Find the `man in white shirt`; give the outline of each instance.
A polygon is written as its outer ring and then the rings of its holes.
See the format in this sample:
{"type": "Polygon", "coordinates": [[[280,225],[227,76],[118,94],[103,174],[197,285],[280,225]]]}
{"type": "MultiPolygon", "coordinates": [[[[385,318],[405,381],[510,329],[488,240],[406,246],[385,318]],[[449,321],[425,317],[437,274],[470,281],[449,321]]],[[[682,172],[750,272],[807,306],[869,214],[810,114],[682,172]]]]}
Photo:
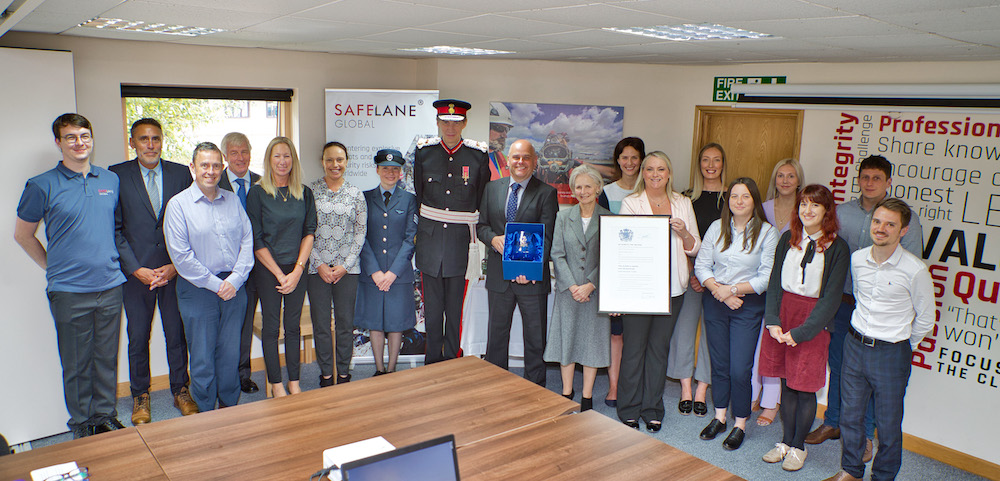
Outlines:
{"type": "Polygon", "coordinates": [[[866,439],[864,428],[865,408],[873,395],[875,400],[875,418],[879,431],[879,447],[872,466],[872,480],[890,480],[895,478],[901,466],[903,401],[911,370],[911,352],[932,328],[935,317],[934,295],[930,275],[923,261],[900,246],[900,240],[907,232],[911,215],[910,207],[900,199],[881,200],[872,216],[870,234],[874,245],[856,251],[851,257],[851,268],[856,304],[844,349],[841,383],[842,410],[840,424],[842,447],[842,471],[825,481],[852,481],[863,479],[865,466],[862,460],[866,439]]]}

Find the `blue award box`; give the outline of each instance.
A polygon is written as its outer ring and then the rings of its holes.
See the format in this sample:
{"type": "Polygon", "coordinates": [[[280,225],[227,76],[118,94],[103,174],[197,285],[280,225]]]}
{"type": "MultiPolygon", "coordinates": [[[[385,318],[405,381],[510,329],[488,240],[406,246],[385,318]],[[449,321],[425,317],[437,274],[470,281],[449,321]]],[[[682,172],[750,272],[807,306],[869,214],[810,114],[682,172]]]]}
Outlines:
{"type": "Polygon", "coordinates": [[[517,223],[511,222],[506,224],[505,230],[504,249],[502,260],[503,276],[504,280],[511,280],[521,275],[525,276],[528,280],[541,281],[543,277],[544,237],[545,225],[540,223],[517,223]]]}

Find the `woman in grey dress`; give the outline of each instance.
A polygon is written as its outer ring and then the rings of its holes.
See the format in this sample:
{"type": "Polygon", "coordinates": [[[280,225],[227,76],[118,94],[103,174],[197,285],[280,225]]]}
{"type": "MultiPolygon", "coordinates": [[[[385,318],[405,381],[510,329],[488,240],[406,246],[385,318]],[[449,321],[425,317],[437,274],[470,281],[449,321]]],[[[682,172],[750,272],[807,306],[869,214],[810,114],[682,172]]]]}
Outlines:
{"type": "Polygon", "coordinates": [[[573,379],[577,362],[583,366],[583,388],[580,411],[591,410],[594,385],[598,368],[610,366],[610,327],[608,316],[598,316],[596,295],[599,255],[598,217],[612,212],[596,204],[603,185],[601,175],[592,167],[581,165],[573,170],[569,183],[579,204],[558,213],[554,230],[551,253],[556,281],[556,293],[554,313],[548,327],[547,343],[543,358],[547,362],[557,362],[561,364],[562,394],[568,398],[573,399],[573,379]]]}

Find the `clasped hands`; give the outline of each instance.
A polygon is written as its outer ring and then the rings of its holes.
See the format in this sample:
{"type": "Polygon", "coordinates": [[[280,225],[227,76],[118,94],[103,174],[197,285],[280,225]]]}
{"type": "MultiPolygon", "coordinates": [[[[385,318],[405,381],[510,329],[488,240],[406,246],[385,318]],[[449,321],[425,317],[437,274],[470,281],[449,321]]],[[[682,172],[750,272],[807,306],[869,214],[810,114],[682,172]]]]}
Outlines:
{"type": "Polygon", "coordinates": [[[742,294],[734,294],[730,288],[733,286],[721,284],[715,281],[715,287],[710,289],[712,294],[715,299],[723,303],[732,310],[737,310],[743,305],[742,294]]]}
{"type": "Polygon", "coordinates": [[[390,271],[386,272],[381,271],[377,271],[370,276],[380,291],[387,292],[390,288],[392,284],[397,278],[396,274],[390,271]]]}
{"type": "Polygon", "coordinates": [[[771,337],[780,343],[786,344],[794,348],[797,344],[794,340],[789,332],[783,332],[781,326],[773,325],[767,327],[771,337]]]}
{"type": "Polygon", "coordinates": [[[590,296],[596,288],[592,283],[588,282],[588,283],[582,286],[578,285],[573,285],[568,288],[574,300],[581,303],[590,301],[590,296]]]}
{"type": "Polygon", "coordinates": [[[165,286],[169,281],[176,277],[177,272],[172,264],[168,264],[155,269],[143,267],[136,270],[133,274],[139,281],[148,286],[151,291],[159,287],[165,286]]]}

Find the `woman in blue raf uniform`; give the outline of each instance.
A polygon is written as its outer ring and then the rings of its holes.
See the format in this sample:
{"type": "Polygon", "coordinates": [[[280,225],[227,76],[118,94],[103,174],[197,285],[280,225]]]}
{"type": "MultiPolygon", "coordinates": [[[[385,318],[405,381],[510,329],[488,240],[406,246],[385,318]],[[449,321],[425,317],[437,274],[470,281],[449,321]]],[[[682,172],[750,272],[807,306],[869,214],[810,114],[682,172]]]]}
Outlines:
{"type": "Polygon", "coordinates": [[[417,229],[416,219],[417,207],[416,197],[397,185],[405,160],[398,150],[384,149],[377,152],[375,162],[380,182],[379,186],[364,193],[368,214],[367,236],[361,255],[361,274],[356,306],[355,327],[369,330],[372,348],[378,375],[394,371],[402,340],[402,332],[415,326],[414,271],[412,260],[414,253],[414,239],[417,229]],[[388,368],[383,363],[383,352],[387,332],[389,349],[388,368]]]}

